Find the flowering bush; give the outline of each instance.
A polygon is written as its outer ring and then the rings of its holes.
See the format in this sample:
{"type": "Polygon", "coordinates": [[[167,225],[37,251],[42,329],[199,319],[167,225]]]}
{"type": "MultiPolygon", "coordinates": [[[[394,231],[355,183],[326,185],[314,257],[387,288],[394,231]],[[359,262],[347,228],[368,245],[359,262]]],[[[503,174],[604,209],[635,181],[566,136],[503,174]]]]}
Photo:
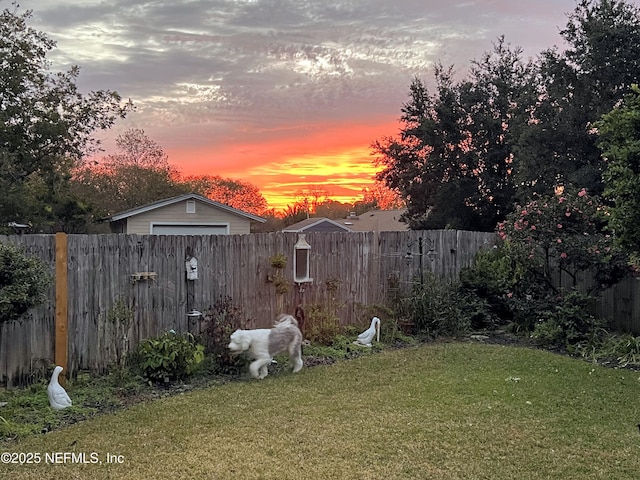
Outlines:
{"type": "Polygon", "coordinates": [[[546,286],[556,292],[563,287],[575,287],[578,273],[584,271],[592,271],[596,278],[594,289],[600,289],[615,283],[627,271],[620,254],[614,252],[612,238],[603,231],[605,210],[597,197],[590,197],[584,188],[576,192],[566,191],[555,195],[541,196],[533,199],[526,205],[518,208],[502,223],[498,227],[498,233],[502,239],[508,242],[513,255],[530,271],[537,280],[541,280],[546,286]],[[567,274],[572,284],[562,285],[562,273],[567,274]]]}
{"type": "Polygon", "coordinates": [[[542,344],[568,346],[588,338],[592,330],[603,327],[601,323],[591,315],[590,295],[620,280],[628,271],[626,259],[613,248],[613,240],[604,229],[607,212],[597,197],[591,197],[584,188],[578,191],[568,189],[555,195],[537,196],[525,205],[516,208],[498,228],[498,233],[504,242],[500,247],[504,255],[508,255],[524,272],[513,285],[513,290],[505,292],[505,299],[512,311],[515,328],[532,332],[534,338],[542,344]],[[583,273],[585,278],[593,277],[592,286],[584,293],[578,293],[576,289],[578,277],[583,273]]]}

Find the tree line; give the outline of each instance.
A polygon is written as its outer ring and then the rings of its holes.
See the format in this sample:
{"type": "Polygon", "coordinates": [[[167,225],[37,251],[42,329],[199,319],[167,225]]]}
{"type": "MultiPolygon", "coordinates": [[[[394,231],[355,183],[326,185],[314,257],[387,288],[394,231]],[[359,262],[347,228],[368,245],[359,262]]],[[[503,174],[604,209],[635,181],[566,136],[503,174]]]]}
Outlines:
{"type": "MultiPolygon", "coordinates": [[[[559,33],[566,46],[564,50],[555,46],[543,51],[534,59],[525,59],[521,48],[511,46],[504,37],[498,38],[491,50],[472,62],[465,78],[456,81],[452,66],[436,65],[432,90],[418,77],[410,84],[409,99],[401,108],[401,134],[374,142],[374,151],[381,169],[378,178],[408,202],[407,220],[413,229],[446,228],[492,231],[519,205],[523,205],[535,195],[544,195],[566,187],[585,188],[591,196],[606,194],[611,206],[620,201],[613,172],[612,152],[604,156],[602,146],[610,144],[612,132],[601,122],[604,115],[622,106],[626,95],[633,95],[633,85],[640,82],[640,12],[632,3],[616,0],[580,0],[559,33]]],[[[639,138],[637,129],[626,130],[624,136],[639,138]]]]}

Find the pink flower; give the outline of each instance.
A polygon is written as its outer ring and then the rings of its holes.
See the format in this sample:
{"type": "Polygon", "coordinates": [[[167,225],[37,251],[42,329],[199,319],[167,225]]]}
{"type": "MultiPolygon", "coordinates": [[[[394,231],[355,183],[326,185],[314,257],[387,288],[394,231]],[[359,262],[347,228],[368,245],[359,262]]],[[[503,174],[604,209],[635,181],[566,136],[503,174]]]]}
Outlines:
{"type": "Polygon", "coordinates": [[[512,292],[508,292],[507,295],[508,298],[512,298],[513,297],[513,293],[512,292]]]}
{"type": "Polygon", "coordinates": [[[560,238],[558,238],[557,241],[558,244],[562,243],[562,239],[560,238]]]}
{"type": "Polygon", "coordinates": [[[571,216],[571,212],[567,211],[565,214],[566,217],[570,217],[571,216]]]}
{"type": "Polygon", "coordinates": [[[558,230],[559,229],[563,228],[562,224],[558,223],[557,226],[558,230]]]}
{"type": "Polygon", "coordinates": [[[531,225],[531,230],[536,230],[536,226],[535,225],[531,225]]]}
{"type": "Polygon", "coordinates": [[[583,197],[583,196],[587,195],[586,189],[584,188],[582,188],[582,189],[578,194],[579,197],[583,197]]]}
{"type": "Polygon", "coordinates": [[[567,258],[567,254],[564,252],[562,252],[560,256],[560,257],[564,259],[567,258]]]}
{"type": "Polygon", "coordinates": [[[528,214],[527,210],[523,209],[521,212],[522,217],[523,216],[528,214]]]}

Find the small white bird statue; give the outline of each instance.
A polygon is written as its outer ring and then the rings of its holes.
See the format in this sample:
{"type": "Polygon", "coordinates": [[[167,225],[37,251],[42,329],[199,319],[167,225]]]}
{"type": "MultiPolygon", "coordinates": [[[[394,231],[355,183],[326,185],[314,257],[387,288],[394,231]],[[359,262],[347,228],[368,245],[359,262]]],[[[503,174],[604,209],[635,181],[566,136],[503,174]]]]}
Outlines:
{"type": "Polygon", "coordinates": [[[56,366],[51,378],[47,389],[50,406],[57,411],[68,407],[72,405],[72,402],[64,388],[59,384],[58,380],[59,374],[63,371],[63,367],[59,366],[56,366]]]}
{"type": "Polygon", "coordinates": [[[377,317],[373,317],[370,326],[367,330],[362,333],[358,335],[357,340],[353,343],[360,345],[370,347],[372,346],[371,343],[377,332],[377,340],[379,343],[380,327],[380,319],[377,317]]]}

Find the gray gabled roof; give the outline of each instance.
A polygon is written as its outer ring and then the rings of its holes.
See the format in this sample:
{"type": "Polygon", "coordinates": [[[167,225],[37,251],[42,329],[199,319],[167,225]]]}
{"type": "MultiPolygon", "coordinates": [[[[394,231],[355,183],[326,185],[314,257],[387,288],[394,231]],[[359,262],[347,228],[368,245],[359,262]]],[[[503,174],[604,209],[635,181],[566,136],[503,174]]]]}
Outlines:
{"type": "Polygon", "coordinates": [[[166,206],[186,200],[197,200],[201,202],[228,212],[232,214],[247,218],[250,220],[265,223],[266,219],[212,200],[194,193],[190,193],[157,201],[135,208],[118,213],[105,219],[112,222],[120,220],[166,206]]]}
{"type": "Polygon", "coordinates": [[[322,224],[326,224],[338,231],[350,232],[353,231],[349,227],[327,218],[323,217],[318,217],[314,218],[309,218],[296,223],[291,225],[287,227],[282,230],[284,232],[300,232],[309,231],[322,225],[322,224]]]}
{"type": "Polygon", "coordinates": [[[350,215],[346,218],[337,220],[340,223],[349,227],[354,231],[405,231],[410,229],[408,224],[400,221],[402,215],[408,211],[405,209],[395,209],[393,210],[372,210],[364,213],[358,216],[350,215]]]}

